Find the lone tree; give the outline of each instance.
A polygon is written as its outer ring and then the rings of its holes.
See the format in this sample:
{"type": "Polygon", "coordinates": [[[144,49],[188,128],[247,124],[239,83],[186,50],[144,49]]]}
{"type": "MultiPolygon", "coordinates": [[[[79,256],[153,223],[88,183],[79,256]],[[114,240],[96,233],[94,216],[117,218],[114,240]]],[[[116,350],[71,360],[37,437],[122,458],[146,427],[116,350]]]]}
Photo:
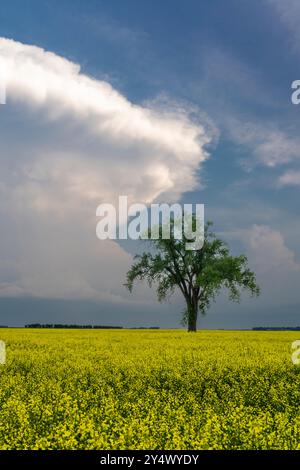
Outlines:
{"type": "Polygon", "coordinates": [[[188,332],[196,332],[198,313],[205,314],[213,301],[223,288],[228,290],[230,300],[240,302],[241,290],[248,290],[252,296],[259,296],[260,289],[256,282],[255,274],[249,269],[247,257],[243,255],[237,256],[232,256],[225,242],[217,238],[210,228],[213,222],[208,222],[205,226],[203,247],[199,250],[187,250],[185,236],[180,240],[174,238],[172,229],[170,239],[159,238],[151,241],[155,250],[151,252],[145,252],[141,255],[135,255],[135,262],[127,274],[127,281],[125,285],[131,293],[135,280],[146,280],[151,288],[154,282],[157,286],[158,301],[162,301],[174,293],[175,289],[179,288],[185,300],[186,306],[183,316],[183,324],[187,325],[188,332]]]}

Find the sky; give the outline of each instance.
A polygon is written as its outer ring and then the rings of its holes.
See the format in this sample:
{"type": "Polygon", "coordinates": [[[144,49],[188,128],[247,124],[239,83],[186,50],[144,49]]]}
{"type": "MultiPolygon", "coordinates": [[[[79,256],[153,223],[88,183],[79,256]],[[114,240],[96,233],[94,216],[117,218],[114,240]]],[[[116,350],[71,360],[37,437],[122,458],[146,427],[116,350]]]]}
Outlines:
{"type": "Polygon", "coordinates": [[[2,0],[0,7],[0,71],[6,82],[6,105],[0,105],[0,324],[14,326],[32,322],[101,324],[105,325],[179,327],[184,304],[179,294],[165,304],[158,304],[154,291],[141,284],[130,294],[123,285],[135,252],[140,249],[137,243],[99,240],[95,237],[97,205],[104,202],[117,203],[119,194],[127,194],[130,201],[204,203],[206,220],[213,220],[216,233],[228,243],[234,254],[245,253],[262,289],[259,300],[244,296],[238,305],[229,303],[225,293],[221,294],[206,316],[199,319],[199,328],[251,328],[255,326],[298,326],[300,301],[299,197],[300,181],[300,107],[291,103],[292,82],[300,78],[300,3],[296,0],[231,0],[173,1],[93,0],[2,0]]]}

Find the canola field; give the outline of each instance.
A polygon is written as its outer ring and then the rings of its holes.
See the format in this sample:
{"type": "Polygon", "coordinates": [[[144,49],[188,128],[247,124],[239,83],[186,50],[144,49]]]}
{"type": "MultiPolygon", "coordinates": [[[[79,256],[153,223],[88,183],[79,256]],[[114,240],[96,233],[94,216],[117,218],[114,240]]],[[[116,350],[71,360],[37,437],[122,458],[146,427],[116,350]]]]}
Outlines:
{"type": "Polygon", "coordinates": [[[300,338],[300,332],[249,332],[203,331],[192,334],[177,330],[83,330],[0,329],[0,340],[6,341],[7,363],[0,366],[0,449],[186,449],[300,449],[300,366],[293,365],[291,359],[291,342],[300,338]]]}

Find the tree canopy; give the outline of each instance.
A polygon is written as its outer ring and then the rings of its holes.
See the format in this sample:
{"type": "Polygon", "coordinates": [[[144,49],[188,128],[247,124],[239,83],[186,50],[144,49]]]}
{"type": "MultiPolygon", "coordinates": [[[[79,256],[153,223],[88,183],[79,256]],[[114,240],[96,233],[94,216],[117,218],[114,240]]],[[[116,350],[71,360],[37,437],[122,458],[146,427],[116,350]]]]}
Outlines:
{"type": "Polygon", "coordinates": [[[204,233],[204,242],[202,248],[198,250],[186,250],[186,238],[175,239],[172,231],[169,239],[159,238],[155,240],[150,240],[145,243],[152,243],[153,249],[140,255],[136,255],[134,263],[128,272],[126,286],[131,292],[136,281],[146,281],[150,287],[155,284],[158,300],[162,301],[174,293],[176,289],[180,290],[185,300],[186,307],[183,316],[183,323],[187,325],[189,331],[196,331],[197,325],[198,313],[205,314],[222,289],[226,289],[229,295],[229,299],[236,302],[240,301],[242,291],[246,290],[253,296],[258,296],[261,290],[257,284],[255,274],[248,268],[248,261],[246,255],[233,256],[225,242],[217,237],[211,230],[212,223],[208,222],[205,226],[204,233]]]}

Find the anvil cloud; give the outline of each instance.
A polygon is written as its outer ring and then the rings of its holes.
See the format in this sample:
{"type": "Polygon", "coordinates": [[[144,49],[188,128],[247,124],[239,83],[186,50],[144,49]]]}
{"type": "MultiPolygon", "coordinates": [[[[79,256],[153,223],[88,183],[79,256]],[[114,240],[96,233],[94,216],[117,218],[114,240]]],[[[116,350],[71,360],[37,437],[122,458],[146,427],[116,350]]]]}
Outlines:
{"type": "Polygon", "coordinates": [[[120,194],[127,194],[130,200],[148,203],[158,200],[176,201],[186,191],[194,189],[198,184],[197,171],[208,156],[205,146],[211,141],[209,134],[196,118],[192,119],[189,108],[166,101],[159,103],[155,100],[146,106],[132,103],[107,82],[92,78],[81,72],[79,65],[44,49],[0,37],[0,70],[6,86],[7,104],[0,109],[0,162],[1,166],[0,187],[1,198],[0,213],[3,229],[3,240],[0,255],[0,295],[29,295],[47,297],[119,298],[123,276],[130,262],[130,256],[113,242],[99,242],[95,236],[95,209],[100,202],[115,202],[120,194]]]}

